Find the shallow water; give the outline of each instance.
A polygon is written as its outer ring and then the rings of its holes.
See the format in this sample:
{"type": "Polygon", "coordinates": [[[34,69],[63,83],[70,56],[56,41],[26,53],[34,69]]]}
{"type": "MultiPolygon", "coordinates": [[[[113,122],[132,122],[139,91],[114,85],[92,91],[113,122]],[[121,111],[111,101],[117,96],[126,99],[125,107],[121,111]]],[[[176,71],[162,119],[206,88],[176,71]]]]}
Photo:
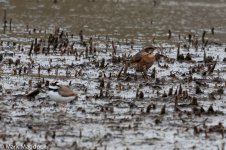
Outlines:
{"type": "MultiPolygon", "coordinates": [[[[225,59],[226,4],[224,0],[213,1],[209,0],[163,0],[155,2],[151,0],[66,0],[62,0],[55,4],[51,1],[41,0],[32,1],[26,0],[0,0],[0,12],[6,9],[7,22],[12,17],[12,31],[9,31],[9,24],[7,24],[6,33],[3,33],[3,24],[0,29],[1,51],[4,55],[0,70],[2,90],[0,87],[1,96],[0,105],[0,145],[2,149],[23,144],[32,146],[36,145],[41,149],[148,149],[220,149],[225,146],[225,128],[214,132],[212,127],[220,122],[225,126],[226,112],[225,94],[213,94],[212,98],[210,93],[225,87],[225,75],[226,68],[225,59]],[[140,73],[136,78],[134,68],[129,67],[127,75],[118,76],[120,70],[123,66],[126,56],[135,54],[143,47],[152,44],[161,48],[163,54],[175,62],[171,62],[166,58],[157,63],[148,71],[149,78],[146,82],[140,73]],[[71,82],[70,87],[78,93],[78,99],[71,103],[67,104],[65,112],[60,112],[58,106],[48,98],[44,87],[34,99],[24,96],[35,89],[38,82],[43,82],[47,80],[53,82],[57,80],[61,83],[67,85],[71,82]],[[32,41],[36,38],[45,40],[40,46],[47,47],[47,40],[50,33],[54,34],[56,27],[74,37],[68,36],[69,46],[74,42],[73,49],[77,49],[78,55],[63,53],[59,46],[55,53],[51,46],[49,55],[42,52],[28,56],[32,41]],[[85,41],[93,36],[93,44],[98,52],[86,52],[86,48],[80,42],[78,34],[83,29],[85,41]],[[203,75],[203,72],[208,70],[207,63],[203,62],[205,48],[206,56],[213,56],[217,63],[212,74],[203,75]],[[180,53],[185,55],[190,52],[193,61],[177,61],[177,46],[180,42],[180,53]],[[180,94],[164,97],[164,93],[168,93],[169,89],[173,86],[173,93],[179,90],[181,84],[183,90],[188,92],[189,98],[180,94]],[[26,66],[33,61],[34,64],[28,74],[18,74],[20,68],[26,66]],[[197,50],[188,40],[188,34],[194,35],[199,41],[197,50]],[[201,37],[204,30],[208,31],[206,37],[209,42],[206,47],[201,41],[201,37]],[[115,57],[120,57],[121,61],[113,61],[114,53],[111,40],[115,42],[116,50],[115,57]],[[17,67],[13,64],[9,65],[9,59],[15,61],[20,58],[20,63],[17,67]],[[136,97],[137,89],[145,94],[143,99],[136,97]],[[204,108],[206,113],[195,114],[194,109],[204,108]],[[100,93],[100,82],[104,78],[103,97],[100,93]],[[150,77],[154,66],[156,70],[156,80],[150,77]],[[198,106],[190,105],[193,97],[197,98],[198,106]],[[176,96],[178,99],[179,112],[174,109],[176,96]],[[148,114],[147,109],[150,104],[154,104],[156,108],[151,109],[148,114]],[[203,92],[198,94],[195,89],[198,84],[203,92]],[[192,80],[188,82],[192,68],[198,69],[192,73],[192,80]],[[200,133],[194,134],[194,127],[200,128],[200,133]],[[168,29],[172,31],[172,38],[168,38],[168,29]],[[99,67],[103,58],[105,59],[104,67],[99,67]],[[207,111],[211,104],[215,112],[207,111]],[[211,27],[215,27],[214,34],[211,34],[211,27]],[[166,106],[165,113],[161,113],[164,105],[166,106]],[[6,54],[14,52],[14,57],[6,54]],[[204,65],[199,70],[198,65],[204,65]],[[48,74],[48,69],[51,65],[51,70],[48,74]],[[40,76],[38,69],[41,65],[40,76]],[[66,75],[68,69],[70,74],[66,75]],[[110,87],[106,88],[109,82],[110,87]]],[[[1,18],[0,23],[4,24],[1,18]]]]}
{"type": "Polygon", "coordinates": [[[154,0],[143,0],[139,1],[131,0],[95,0],[94,2],[91,0],[64,0],[60,1],[55,5],[52,0],[47,1],[43,0],[36,0],[32,1],[26,0],[12,0],[10,1],[5,1],[1,2],[0,12],[3,12],[3,9],[7,9],[7,17],[12,19],[14,24],[28,25],[32,28],[42,29],[43,30],[47,29],[50,25],[69,29],[73,33],[78,33],[82,29],[86,35],[112,35],[118,38],[142,38],[150,39],[154,36],[164,38],[170,29],[175,35],[192,32],[201,34],[204,29],[210,33],[210,29],[214,26],[216,34],[216,38],[225,41],[225,22],[226,6],[225,1],[221,0],[209,1],[199,0],[195,1],[185,0],[163,0],[154,2],[154,0]]]}

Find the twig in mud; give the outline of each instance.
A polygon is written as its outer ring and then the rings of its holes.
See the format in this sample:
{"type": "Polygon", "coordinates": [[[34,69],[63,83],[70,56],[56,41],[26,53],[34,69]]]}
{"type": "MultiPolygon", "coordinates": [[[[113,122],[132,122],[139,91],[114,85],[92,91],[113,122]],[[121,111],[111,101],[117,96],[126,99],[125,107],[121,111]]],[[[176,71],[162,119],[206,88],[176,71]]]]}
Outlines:
{"type": "Polygon", "coordinates": [[[103,89],[101,87],[100,89],[100,93],[99,98],[103,98],[104,97],[103,93],[103,89]]]}
{"type": "Polygon", "coordinates": [[[156,105],[152,103],[150,104],[149,104],[146,110],[146,113],[150,113],[150,110],[153,109],[153,110],[156,109],[156,105]]]}
{"type": "Polygon", "coordinates": [[[175,97],[177,94],[177,88],[174,93],[175,97]]]}
{"type": "Polygon", "coordinates": [[[195,89],[196,93],[196,94],[200,94],[203,93],[203,92],[200,87],[199,85],[196,85],[195,89]]]}
{"type": "Polygon", "coordinates": [[[125,76],[127,73],[128,67],[129,65],[127,61],[125,64],[124,73],[125,76]]]}
{"type": "Polygon", "coordinates": [[[183,90],[181,84],[180,84],[179,88],[178,95],[182,95],[183,90]]]}
{"type": "Polygon", "coordinates": [[[83,30],[80,30],[79,36],[80,38],[80,42],[83,43],[84,42],[83,39],[84,41],[83,30]]]}
{"type": "Polygon", "coordinates": [[[152,73],[150,77],[154,79],[156,78],[156,71],[155,66],[152,71],[152,73]]]}
{"type": "Polygon", "coordinates": [[[172,87],[169,89],[168,96],[172,96],[173,91],[173,87],[172,87]]]}
{"type": "Polygon", "coordinates": [[[141,90],[139,94],[139,99],[143,99],[144,98],[144,94],[141,90]]]}
{"type": "Polygon", "coordinates": [[[168,29],[168,39],[171,39],[171,34],[172,34],[170,29],[169,31],[168,29]]]}
{"type": "Polygon", "coordinates": [[[40,88],[36,89],[33,91],[27,94],[26,95],[27,98],[30,99],[34,99],[36,95],[37,96],[40,92],[40,89],[38,89],[40,88]]]}
{"type": "Polygon", "coordinates": [[[192,41],[192,35],[190,34],[188,34],[188,42],[191,43],[192,41]]]}
{"type": "Polygon", "coordinates": [[[165,113],[165,111],[166,105],[164,104],[161,110],[160,115],[164,115],[165,113]]]}
{"type": "Polygon", "coordinates": [[[10,18],[10,28],[9,29],[11,33],[12,30],[12,18],[10,18]]]}
{"type": "Polygon", "coordinates": [[[183,61],[184,59],[184,55],[182,54],[180,54],[180,44],[178,42],[177,49],[177,60],[179,61],[183,61]]]}
{"type": "Polygon", "coordinates": [[[212,74],[214,70],[217,63],[217,61],[214,62],[214,63],[208,71],[209,71],[209,74],[212,74]]]}
{"type": "Polygon", "coordinates": [[[204,47],[206,47],[207,46],[209,41],[207,40],[205,40],[204,47]]]}
{"type": "Polygon", "coordinates": [[[100,88],[104,88],[105,83],[103,77],[100,81],[100,88]]]}
{"type": "Polygon", "coordinates": [[[162,96],[163,97],[167,97],[167,95],[165,91],[164,92],[162,96]]]}
{"type": "Polygon", "coordinates": [[[212,105],[210,105],[207,111],[207,113],[214,113],[215,112],[212,105]]]}
{"type": "Polygon", "coordinates": [[[105,59],[103,57],[101,61],[100,68],[102,68],[102,70],[105,66],[105,59]]]}
{"type": "Polygon", "coordinates": [[[211,30],[211,34],[214,35],[214,27],[212,27],[211,30]]]}
{"type": "Polygon", "coordinates": [[[114,43],[114,41],[112,41],[113,54],[117,55],[116,54],[116,47],[114,43]]]}
{"type": "Polygon", "coordinates": [[[124,65],[119,72],[117,76],[117,79],[119,79],[124,68],[124,65]]]}
{"type": "Polygon", "coordinates": [[[177,113],[178,109],[179,111],[178,106],[178,96],[176,96],[175,99],[174,109],[177,113]]]}
{"type": "Polygon", "coordinates": [[[31,46],[29,51],[28,56],[32,56],[31,55],[33,48],[34,44],[32,40],[31,46]]]}
{"type": "Polygon", "coordinates": [[[190,104],[191,105],[199,106],[198,105],[197,99],[198,98],[194,97],[193,96],[192,101],[190,104]]]}
{"type": "Polygon", "coordinates": [[[202,36],[202,42],[204,45],[205,41],[206,31],[204,29],[202,36]]]}
{"type": "Polygon", "coordinates": [[[39,63],[38,68],[38,75],[40,78],[41,74],[41,67],[39,63]]]}

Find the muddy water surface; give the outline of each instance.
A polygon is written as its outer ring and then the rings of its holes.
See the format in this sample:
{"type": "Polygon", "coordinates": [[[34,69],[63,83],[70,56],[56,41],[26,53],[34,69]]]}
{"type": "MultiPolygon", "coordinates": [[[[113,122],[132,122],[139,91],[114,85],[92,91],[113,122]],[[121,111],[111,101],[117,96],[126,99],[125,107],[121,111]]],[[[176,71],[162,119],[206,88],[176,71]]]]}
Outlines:
{"type": "Polygon", "coordinates": [[[57,4],[50,0],[0,0],[0,39],[1,43],[0,48],[3,58],[0,63],[0,90],[1,94],[0,105],[0,149],[30,148],[59,150],[64,149],[174,149],[225,149],[225,127],[226,123],[225,108],[225,78],[226,66],[225,62],[226,16],[226,0],[157,0],[58,0],[57,4]],[[130,55],[134,55],[143,47],[151,44],[161,48],[161,53],[165,56],[148,71],[149,79],[145,80],[141,74],[136,74],[133,68],[129,66],[127,74],[118,74],[130,55]],[[48,98],[45,87],[41,89],[39,94],[34,98],[25,96],[30,92],[36,90],[38,82],[44,84],[47,80],[51,82],[58,81],[63,84],[69,84],[72,89],[78,93],[78,98],[66,106],[65,112],[61,112],[55,102],[48,98]],[[30,56],[31,44],[36,37],[42,48],[48,48],[48,40],[49,34],[54,34],[57,28],[64,32],[63,37],[58,44],[62,44],[66,38],[69,42],[69,46],[57,47],[55,51],[52,45],[48,53],[40,48],[36,55],[33,50],[30,56]],[[93,49],[88,49],[81,43],[78,34],[83,29],[85,43],[90,47],[89,37],[93,38],[93,49]],[[186,57],[189,52],[190,59],[185,60],[177,59],[179,45],[180,53],[186,57]],[[199,42],[195,45],[188,41],[188,34],[192,34],[192,39],[199,42]],[[6,11],[7,28],[4,34],[4,10],[6,11]],[[206,44],[202,42],[203,30],[207,31],[204,40],[206,44]],[[9,21],[12,17],[11,32],[9,28],[9,21]],[[152,77],[154,67],[156,68],[156,75],[152,77]],[[170,39],[168,33],[169,29],[172,33],[170,39]],[[77,51],[69,52],[70,48],[77,51]],[[210,31],[214,27],[214,34],[210,31]],[[20,59],[20,64],[15,62],[20,59]],[[29,70],[29,64],[33,64],[29,70]],[[24,67],[28,68],[24,72],[24,67]]]}
{"type": "Polygon", "coordinates": [[[194,1],[186,0],[163,0],[159,1],[149,0],[143,0],[139,1],[131,0],[94,0],[96,1],[88,0],[62,0],[55,4],[50,0],[47,1],[43,0],[33,0],[35,1],[23,0],[18,1],[14,0],[1,2],[0,11],[3,12],[3,8],[7,10],[7,17],[12,18],[15,25],[19,23],[23,25],[28,25],[33,28],[39,28],[43,29],[47,28],[51,25],[60,27],[69,28],[72,33],[78,33],[82,28],[86,33],[91,35],[100,34],[104,35],[109,34],[122,38],[131,37],[136,38],[139,36],[150,38],[156,34],[163,36],[167,33],[169,29],[174,33],[202,32],[204,30],[208,31],[213,27],[215,28],[218,38],[224,41],[225,29],[225,24],[226,4],[224,0],[207,1],[201,0],[194,1]]]}

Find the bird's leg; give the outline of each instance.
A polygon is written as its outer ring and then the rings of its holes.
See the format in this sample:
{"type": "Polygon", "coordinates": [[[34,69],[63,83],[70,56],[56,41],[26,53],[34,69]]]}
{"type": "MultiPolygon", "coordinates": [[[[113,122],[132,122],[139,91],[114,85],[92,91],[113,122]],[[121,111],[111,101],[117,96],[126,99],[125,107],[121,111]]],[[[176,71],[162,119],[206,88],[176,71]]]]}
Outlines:
{"type": "Polygon", "coordinates": [[[128,63],[125,63],[124,74],[125,75],[127,75],[128,65],[128,63]]]}
{"type": "Polygon", "coordinates": [[[146,82],[148,79],[147,71],[146,67],[144,67],[143,76],[146,82]]]}
{"type": "MultiPolygon", "coordinates": [[[[138,78],[136,77],[138,77],[137,72],[137,70],[135,70],[135,74],[134,79],[136,82],[138,78]]],[[[226,83],[225,84],[226,86],[226,83]]]]}
{"type": "Polygon", "coordinates": [[[66,104],[60,104],[59,108],[60,106],[60,112],[65,112],[65,108],[66,104]]]}

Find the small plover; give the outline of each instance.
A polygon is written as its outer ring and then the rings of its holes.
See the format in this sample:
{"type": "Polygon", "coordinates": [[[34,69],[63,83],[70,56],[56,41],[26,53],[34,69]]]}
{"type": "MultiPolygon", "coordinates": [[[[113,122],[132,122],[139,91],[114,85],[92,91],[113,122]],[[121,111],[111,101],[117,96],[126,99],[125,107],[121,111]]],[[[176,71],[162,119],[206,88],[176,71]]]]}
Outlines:
{"type": "Polygon", "coordinates": [[[75,99],[76,97],[75,91],[74,93],[68,86],[62,85],[61,85],[57,82],[50,84],[48,90],[48,94],[51,100],[52,100],[60,104],[65,105],[69,102],[75,99]]]}

